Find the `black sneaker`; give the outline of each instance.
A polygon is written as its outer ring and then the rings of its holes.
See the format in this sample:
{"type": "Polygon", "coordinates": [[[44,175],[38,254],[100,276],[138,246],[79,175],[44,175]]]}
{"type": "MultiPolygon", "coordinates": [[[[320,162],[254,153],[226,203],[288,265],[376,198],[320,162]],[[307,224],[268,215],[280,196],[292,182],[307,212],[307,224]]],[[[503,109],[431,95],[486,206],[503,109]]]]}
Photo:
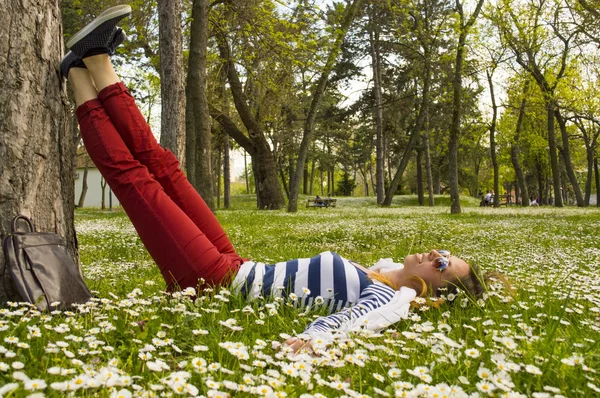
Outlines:
{"type": "MultiPolygon", "coordinates": [[[[70,68],[75,67],[86,68],[84,62],[76,54],[71,51],[69,51],[64,57],[61,62],[60,66],[61,74],[64,78],[67,78],[70,68]]],[[[127,37],[125,33],[122,28],[117,28],[114,33],[110,42],[107,46],[109,56],[110,55],[114,55],[117,47],[125,41],[127,37]]]]}
{"type": "Polygon", "coordinates": [[[108,55],[113,56],[116,52],[116,50],[127,38],[126,34],[121,27],[117,27],[110,42],[107,47],[108,51],[108,55]]]}
{"type": "Polygon", "coordinates": [[[111,50],[109,46],[114,35],[116,27],[119,21],[131,14],[131,8],[128,4],[109,8],[103,12],[91,22],[73,36],[66,45],[75,55],[82,59],[89,50],[101,48],[105,48],[107,53],[111,50]]]}

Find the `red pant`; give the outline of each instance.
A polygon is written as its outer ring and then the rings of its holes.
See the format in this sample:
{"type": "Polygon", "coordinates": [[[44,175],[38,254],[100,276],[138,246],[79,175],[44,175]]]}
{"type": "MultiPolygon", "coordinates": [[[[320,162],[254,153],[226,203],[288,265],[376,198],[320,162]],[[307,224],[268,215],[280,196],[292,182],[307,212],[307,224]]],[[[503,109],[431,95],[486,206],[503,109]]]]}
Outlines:
{"type": "Polygon", "coordinates": [[[121,82],[102,89],[97,99],[91,100],[78,107],[77,111],[82,137],[89,155],[121,203],[147,249],[157,264],[170,290],[178,286],[182,289],[198,286],[200,277],[212,285],[218,284],[235,274],[244,260],[237,254],[221,226],[202,198],[191,185],[179,166],[179,162],[173,154],[159,145],[130,93],[121,82]]]}

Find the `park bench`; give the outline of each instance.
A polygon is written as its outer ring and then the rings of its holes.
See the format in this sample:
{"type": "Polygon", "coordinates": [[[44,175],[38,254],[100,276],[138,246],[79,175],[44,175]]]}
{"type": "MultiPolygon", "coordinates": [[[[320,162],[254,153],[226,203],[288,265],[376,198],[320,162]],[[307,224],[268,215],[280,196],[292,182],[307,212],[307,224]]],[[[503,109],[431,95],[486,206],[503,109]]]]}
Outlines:
{"type": "Polygon", "coordinates": [[[510,194],[505,194],[503,195],[499,195],[499,206],[504,206],[508,207],[508,206],[513,204],[512,199],[512,195],[510,194]]]}
{"type": "Polygon", "coordinates": [[[324,208],[332,207],[336,207],[336,203],[337,199],[333,198],[322,198],[318,199],[308,199],[306,205],[307,209],[309,207],[326,207],[324,208]]]}

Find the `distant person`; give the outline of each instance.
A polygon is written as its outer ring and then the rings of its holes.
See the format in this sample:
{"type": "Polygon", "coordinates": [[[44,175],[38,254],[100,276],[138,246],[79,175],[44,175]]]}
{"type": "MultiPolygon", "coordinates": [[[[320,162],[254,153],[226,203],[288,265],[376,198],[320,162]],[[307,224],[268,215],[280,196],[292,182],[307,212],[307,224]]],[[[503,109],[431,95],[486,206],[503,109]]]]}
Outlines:
{"type": "Polygon", "coordinates": [[[533,197],[530,197],[529,205],[532,206],[539,206],[539,205],[536,198],[532,196],[533,197]]]}
{"type": "MultiPolygon", "coordinates": [[[[118,22],[132,12],[128,5],[109,8],[67,42],[71,50],[61,63],[61,70],[73,88],[82,138],[89,155],[118,198],[148,251],[158,266],[169,290],[197,289],[201,286],[225,286],[249,300],[260,298],[281,298],[297,302],[299,306],[317,306],[328,309],[331,315],[314,320],[300,337],[312,338],[337,331],[346,332],[363,326],[376,332],[406,317],[417,296],[428,297],[431,305],[443,303],[442,295],[454,294],[460,288],[477,300],[486,290],[479,270],[446,250],[433,250],[406,256],[403,264],[385,258],[369,269],[331,252],[325,252],[312,257],[267,264],[242,258],[236,251],[213,213],[187,179],[174,155],[160,146],[131,94],[116,74],[108,54],[113,44],[118,22]]],[[[290,338],[285,342],[293,352],[312,345],[297,338],[290,338]]]]}
{"type": "Polygon", "coordinates": [[[484,206],[489,206],[492,204],[493,200],[493,190],[488,190],[488,192],[485,196],[484,201],[484,206]]]}
{"type": "Polygon", "coordinates": [[[314,202],[315,205],[320,206],[324,206],[325,204],[325,203],[322,198],[318,195],[316,195],[316,196],[313,202],[314,202]]]}

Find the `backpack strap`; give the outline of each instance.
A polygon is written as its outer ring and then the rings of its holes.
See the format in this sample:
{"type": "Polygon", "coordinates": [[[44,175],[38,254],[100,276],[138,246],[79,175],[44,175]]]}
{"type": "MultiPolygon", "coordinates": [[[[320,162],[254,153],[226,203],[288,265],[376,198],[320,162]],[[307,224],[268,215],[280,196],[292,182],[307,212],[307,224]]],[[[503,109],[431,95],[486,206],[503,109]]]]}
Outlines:
{"type": "Polygon", "coordinates": [[[23,215],[17,215],[12,219],[11,226],[11,233],[24,232],[35,232],[35,229],[31,220],[27,217],[23,215]],[[21,220],[25,222],[28,226],[29,227],[29,231],[23,231],[19,229],[19,220],[21,220]]]}

